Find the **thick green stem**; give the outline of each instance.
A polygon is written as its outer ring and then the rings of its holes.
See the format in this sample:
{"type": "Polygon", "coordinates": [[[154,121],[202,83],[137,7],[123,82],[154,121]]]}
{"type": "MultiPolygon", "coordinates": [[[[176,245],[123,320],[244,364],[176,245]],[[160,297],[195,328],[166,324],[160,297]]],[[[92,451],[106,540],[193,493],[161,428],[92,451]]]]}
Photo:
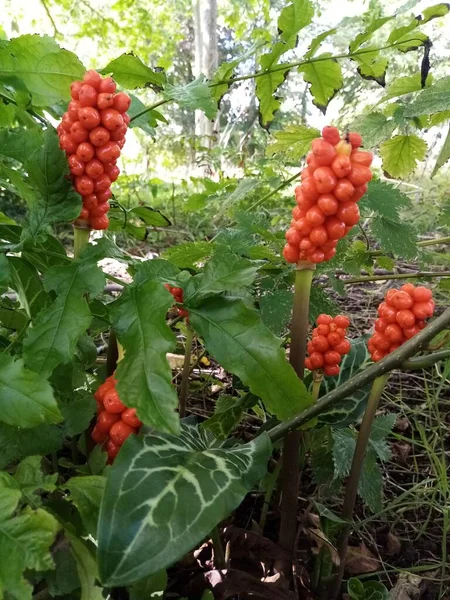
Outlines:
{"type": "Polygon", "coordinates": [[[379,275],[348,279],[344,280],[344,279],[339,280],[344,284],[351,284],[368,282],[388,280],[405,279],[419,278],[434,277],[450,277],[450,271],[437,271],[435,272],[425,272],[407,273],[391,274],[379,275]]]}
{"type": "Polygon", "coordinates": [[[219,530],[217,526],[211,531],[211,538],[213,543],[214,555],[214,565],[218,570],[222,570],[226,568],[225,554],[224,553],[223,546],[219,530]]]}
{"type": "MultiPolygon", "coordinates": [[[[281,508],[281,519],[279,535],[279,542],[283,547],[292,552],[294,548],[297,529],[297,513],[299,478],[299,452],[301,440],[301,431],[289,431],[284,439],[282,468],[281,475],[281,489],[282,493],[281,508]]],[[[311,286],[315,265],[298,263],[296,275],[294,298],[294,304],[291,328],[290,357],[290,362],[300,379],[303,379],[305,355],[309,324],[309,307],[311,286]]]]}
{"type": "Polygon", "coordinates": [[[351,522],[357,495],[358,485],[374,419],[381,395],[390,374],[386,374],[376,379],[373,383],[366,409],[359,432],[349,477],[346,486],[345,496],[341,516],[348,524],[344,525],[340,533],[337,545],[340,559],[338,571],[331,586],[330,595],[330,600],[337,598],[341,585],[345,568],[345,560],[347,552],[349,536],[352,528],[351,522]]]}
{"type": "Polygon", "coordinates": [[[89,243],[90,233],[90,229],[86,228],[82,228],[78,226],[74,225],[74,259],[78,259],[82,252],[89,243]]]}
{"type": "Polygon", "coordinates": [[[264,498],[264,503],[262,508],[260,517],[259,526],[262,532],[264,532],[267,516],[271,501],[272,496],[280,474],[282,466],[282,460],[280,459],[277,464],[271,476],[268,484],[266,490],[264,498]]]}
{"type": "Polygon", "coordinates": [[[413,370],[424,369],[428,368],[432,366],[438,362],[445,359],[450,358],[450,350],[442,350],[411,359],[403,362],[401,366],[402,370],[413,370]]]}
{"type": "Polygon", "coordinates": [[[190,370],[190,365],[192,345],[193,337],[194,333],[192,329],[188,326],[186,336],[184,361],[182,373],[182,378],[180,387],[179,400],[179,410],[180,418],[184,418],[186,415],[186,404],[188,389],[190,370]]]}
{"type": "Polygon", "coordinates": [[[315,402],[317,401],[319,397],[321,384],[323,379],[323,375],[318,376],[320,375],[314,373],[313,378],[313,384],[312,393],[313,401],[315,402]]]}

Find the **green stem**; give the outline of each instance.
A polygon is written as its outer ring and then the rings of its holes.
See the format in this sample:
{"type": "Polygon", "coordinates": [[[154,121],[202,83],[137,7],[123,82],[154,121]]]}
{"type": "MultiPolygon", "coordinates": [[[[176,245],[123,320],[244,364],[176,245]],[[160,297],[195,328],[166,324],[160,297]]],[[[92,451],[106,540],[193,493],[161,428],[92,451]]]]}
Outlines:
{"type": "MultiPolygon", "coordinates": [[[[289,430],[284,439],[281,479],[282,498],[281,503],[281,519],[279,535],[279,544],[293,553],[297,529],[297,513],[299,478],[299,452],[301,440],[301,432],[289,430]]],[[[303,379],[305,355],[309,324],[309,312],[310,292],[315,266],[308,263],[299,263],[296,273],[293,311],[291,329],[290,356],[290,362],[300,379],[303,379]]]]}
{"type": "Polygon", "coordinates": [[[192,345],[194,332],[190,327],[188,327],[186,336],[184,361],[182,373],[182,378],[180,387],[179,404],[179,410],[180,418],[184,418],[186,415],[186,404],[188,389],[190,369],[190,365],[192,345]]]}
{"type": "Polygon", "coordinates": [[[82,228],[78,226],[74,225],[74,259],[78,259],[83,251],[89,243],[90,234],[90,230],[87,228],[82,228]]]}
{"type": "Polygon", "coordinates": [[[345,567],[345,560],[347,552],[349,538],[352,526],[350,522],[352,518],[357,495],[358,485],[361,473],[373,423],[380,398],[390,374],[386,374],[374,380],[358,436],[349,477],[346,486],[345,496],[341,516],[343,520],[348,521],[341,530],[338,540],[337,546],[340,559],[338,571],[331,586],[330,595],[330,600],[334,600],[338,596],[343,578],[345,567]]]}
{"type": "Polygon", "coordinates": [[[148,107],[147,107],[135,115],[130,119],[130,122],[132,122],[148,112],[157,108],[162,105],[171,101],[173,99],[162,99],[154,104],[148,107]]]}
{"type": "Polygon", "coordinates": [[[439,361],[444,360],[450,357],[450,350],[443,350],[407,360],[402,363],[401,367],[404,371],[408,370],[412,370],[425,369],[432,366],[439,361]]]}
{"type": "MultiPolygon", "coordinates": [[[[438,238],[430,240],[425,240],[417,242],[417,247],[425,247],[435,245],[446,244],[450,243],[450,237],[441,237],[443,238],[438,238]]],[[[374,250],[369,252],[370,256],[375,256],[386,255],[387,253],[382,250],[374,250]]]]}
{"type": "Polygon", "coordinates": [[[265,527],[267,518],[268,510],[270,506],[272,496],[275,488],[281,471],[282,465],[282,460],[280,459],[277,464],[271,476],[265,492],[264,500],[259,523],[259,527],[263,533],[265,527]]]}
{"type": "Polygon", "coordinates": [[[356,375],[322,397],[314,404],[295,417],[276,426],[268,432],[272,442],[276,442],[283,438],[287,433],[307,423],[327,410],[338,401],[348,397],[360,388],[372,382],[377,378],[395,369],[400,368],[405,361],[425,348],[436,335],[450,326],[450,307],[445,312],[399,348],[381,360],[356,375]]]}
{"type": "Polygon", "coordinates": [[[213,543],[214,555],[214,565],[218,570],[222,570],[226,568],[225,556],[221,539],[220,532],[217,526],[211,531],[211,538],[213,543]]]}
{"type": "Polygon", "coordinates": [[[292,182],[300,177],[301,171],[282,182],[282,183],[276,188],[262,197],[243,212],[249,212],[253,210],[258,207],[281,190],[288,186],[292,182]]]}
{"type": "Polygon", "coordinates": [[[317,376],[315,372],[313,376],[313,380],[312,397],[314,402],[316,402],[317,401],[319,397],[321,384],[323,379],[323,375],[321,376],[317,376]]]}
{"type": "Polygon", "coordinates": [[[405,279],[419,278],[434,277],[450,277],[450,271],[442,271],[440,272],[420,272],[412,273],[390,274],[371,276],[349,279],[344,280],[344,279],[339,280],[344,284],[351,284],[368,282],[388,280],[405,279]]]}

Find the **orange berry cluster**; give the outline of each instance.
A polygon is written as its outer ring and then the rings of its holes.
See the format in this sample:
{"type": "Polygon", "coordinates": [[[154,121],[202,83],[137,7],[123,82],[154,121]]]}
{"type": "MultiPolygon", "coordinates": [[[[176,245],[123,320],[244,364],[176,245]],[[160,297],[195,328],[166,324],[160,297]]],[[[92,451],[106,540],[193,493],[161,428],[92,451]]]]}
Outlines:
{"type": "Polygon", "coordinates": [[[118,179],[120,171],[116,161],[120,156],[130,118],[126,113],[131,103],[130,97],[122,92],[116,93],[116,84],[111,77],[103,77],[93,69],[85,73],[83,81],[76,81],[71,84],[71,100],[57,129],[61,148],[66,152],[74,187],[83,198],[83,207],[78,219],[84,221],[88,221],[91,229],[107,229],[109,225],[107,214],[110,207],[108,200],[112,197],[111,184],[118,179]]]}
{"type": "Polygon", "coordinates": [[[308,165],[301,173],[302,182],[295,190],[297,206],[292,211],[293,219],[289,228],[285,235],[287,242],[282,253],[287,262],[294,263],[302,260],[314,263],[321,263],[330,259],[335,255],[337,244],[359,220],[360,214],[357,203],[367,191],[367,185],[373,176],[370,168],[373,158],[372,153],[358,150],[363,140],[358,133],[352,132],[341,139],[338,129],[327,125],[322,131],[322,138],[315,139],[312,143],[312,149],[306,160],[308,165]]]}
{"type": "MultiPolygon", "coordinates": [[[[163,285],[172,295],[177,303],[183,304],[183,289],[179,287],[174,287],[167,283],[163,285]]],[[[188,317],[189,314],[187,310],[177,307],[178,314],[181,318],[188,317]]]]}
{"type": "Polygon", "coordinates": [[[399,290],[395,289],[388,290],[385,296],[385,301],[378,306],[378,316],[374,324],[375,331],[368,342],[368,349],[374,362],[378,361],[401,346],[406,341],[415,335],[426,326],[425,319],[433,315],[435,306],[431,290],[422,286],[416,286],[409,283],[402,286],[399,290]]]}
{"type": "Polygon", "coordinates": [[[96,424],[91,434],[94,441],[99,444],[106,444],[106,449],[110,463],[115,458],[125,440],[132,434],[136,434],[143,423],[137,418],[135,409],[126,407],[121,401],[115,387],[117,382],[113,376],[109,376],[105,381],[98,389],[94,395],[97,403],[97,419],[96,424]]]}
{"type": "Polygon", "coordinates": [[[339,364],[343,355],[348,354],[351,348],[349,340],[345,338],[346,334],[346,330],[349,326],[350,322],[348,318],[342,315],[334,317],[322,313],[317,319],[317,327],[313,329],[311,341],[308,342],[307,349],[309,355],[305,361],[305,367],[312,371],[322,369],[325,376],[335,376],[339,374],[340,370],[339,364]]]}

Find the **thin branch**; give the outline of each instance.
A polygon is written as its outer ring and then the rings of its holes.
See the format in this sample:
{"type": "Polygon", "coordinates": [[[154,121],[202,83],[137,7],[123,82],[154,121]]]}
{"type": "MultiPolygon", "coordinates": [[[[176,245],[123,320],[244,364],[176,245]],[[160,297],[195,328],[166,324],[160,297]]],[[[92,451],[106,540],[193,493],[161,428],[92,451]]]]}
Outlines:
{"type": "Polygon", "coordinates": [[[404,362],[426,347],[436,335],[450,326],[450,307],[445,312],[412,338],[406,342],[399,348],[381,360],[374,364],[325,395],[316,403],[295,417],[276,426],[268,432],[273,443],[282,439],[286,433],[298,428],[329,409],[333,405],[338,401],[348,397],[354,392],[384,374],[401,367],[404,362]]]}
{"type": "Polygon", "coordinates": [[[403,370],[412,370],[425,369],[431,366],[440,361],[445,359],[450,358],[450,350],[444,350],[406,360],[402,363],[401,368],[403,370]]]}
{"type": "Polygon", "coordinates": [[[368,282],[401,279],[435,277],[450,277],[450,271],[442,271],[440,272],[424,272],[408,273],[390,274],[370,276],[350,279],[341,279],[340,281],[344,284],[351,284],[368,282]]]}
{"type": "Polygon", "coordinates": [[[53,27],[54,31],[54,37],[61,35],[58,29],[51,13],[49,9],[45,0],[41,0],[41,3],[53,27]]]}

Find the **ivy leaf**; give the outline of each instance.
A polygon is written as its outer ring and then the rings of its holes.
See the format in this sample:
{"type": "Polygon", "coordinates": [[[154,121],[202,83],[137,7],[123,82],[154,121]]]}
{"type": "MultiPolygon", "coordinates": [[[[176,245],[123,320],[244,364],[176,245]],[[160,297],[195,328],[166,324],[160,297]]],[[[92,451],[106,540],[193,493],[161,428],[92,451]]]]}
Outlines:
{"type": "Polygon", "coordinates": [[[227,291],[241,291],[252,285],[258,269],[251,261],[233,254],[228,253],[214,255],[206,265],[203,271],[190,280],[185,289],[184,300],[184,304],[188,307],[197,305],[199,301],[212,294],[217,294],[227,291]]]}
{"type": "Polygon", "coordinates": [[[29,207],[26,232],[36,239],[49,224],[66,220],[72,220],[78,216],[81,208],[81,197],[75,191],[71,182],[68,177],[68,166],[65,154],[59,147],[58,137],[55,130],[49,127],[44,134],[43,144],[40,149],[30,156],[24,165],[28,175],[28,181],[35,194],[35,199],[29,207]]]}
{"type": "Polygon", "coordinates": [[[272,156],[278,154],[282,155],[294,162],[296,162],[306,155],[309,150],[312,140],[320,136],[319,130],[303,126],[298,126],[292,125],[283,130],[274,132],[275,141],[266,147],[266,156],[272,156]]]}
{"type": "Polygon", "coordinates": [[[50,299],[44,288],[40,277],[36,269],[26,260],[22,258],[10,256],[8,262],[10,268],[11,278],[10,285],[17,293],[20,304],[31,319],[33,319],[43,310],[48,307],[50,303],[50,299]]]}
{"type": "Polygon", "coordinates": [[[156,433],[146,436],[132,436],[126,441],[109,474],[101,507],[98,534],[98,561],[101,581],[108,586],[123,586],[139,580],[173,564],[208,535],[213,528],[241,503],[246,494],[266,472],[271,446],[268,436],[264,433],[249,443],[229,448],[211,447],[209,435],[193,426],[183,425],[180,437],[156,433]]]}
{"type": "MultiPolygon", "coordinates": [[[[392,98],[409,94],[413,92],[420,91],[423,89],[421,81],[421,74],[419,73],[409,76],[395,78],[389,85],[386,90],[386,94],[381,99],[378,104],[382,103],[392,98]]],[[[431,86],[432,76],[429,75],[426,82],[427,87],[431,86]]]]}
{"type": "Polygon", "coordinates": [[[306,82],[310,84],[310,92],[313,97],[313,103],[325,114],[327,106],[338,90],[342,87],[343,81],[342,73],[340,64],[335,60],[331,59],[331,53],[322,53],[316,58],[322,58],[323,60],[299,66],[298,70],[303,73],[303,77],[306,82]]]}
{"type": "Polygon", "coordinates": [[[161,257],[169,261],[179,268],[183,268],[196,269],[196,263],[202,261],[211,256],[214,250],[214,245],[209,242],[198,241],[196,242],[190,242],[173,247],[168,249],[162,253],[161,257]]]}
{"type": "Polygon", "coordinates": [[[50,268],[44,280],[46,290],[56,292],[57,296],[55,301],[46,309],[40,312],[24,341],[24,355],[25,363],[34,371],[45,377],[51,374],[54,368],[60,364],[67,364],[72,360],[78,340],[89,326],[92,317],[86,300],[84,296],[88,293],[96,295],[103,291],[105,283],[105,276],[95,264],[83,263],[73,261],[70,265],[50,268]]]}
{"type": "Polygon", "coordinates": [[[375,513],[382,510],[382,500],[383,480],[381,471],[377,461],[375,452],[371,449],[369,449],[365,457],[361,474],[358,486],[358,492],[371,511],[375,513]]]}
{"type": "Polygon", "coordinates": [[[30,35],[23,35],[4,43],[0,47],[0,78],[12,76],[22,80],[31,94],[33,106],[47,107],[62,101],[68,101],[70,97],[70,84],[77,79],[82,79],[85,70],[82,64],[74,54],[59,47],[53,38],[48,36],[30,35]]]}
{"type": "Polygon", "coordinates": [[[179,433],[179,419],[175,412],[178,402],[177,394],[171,382],[172,373],[165,354],[175,348],[175,336],[166,324],[166,313],[173,304],[173,299],[169,292],[158,282],[150,280],[142,284],[129,286],[111,308],[112,323],[117,336],[125,351],[125,358],[119,362],[116,372],[118,393],[125,405],[136,408],[139,418],[145,423],[161,431],[179,433]]]}
{"type": "Polygon", "coordinates": [[[106,477],[93,475],[91,476],[73,477],[66,482],[63,487],[68,490],[70,494],[66,498],[66,500],[73,503],[77,508],[79,512],[84,526],[89,534],[95,537],[97,532],[98,518],[101,503],[106,483],[106,477]]]}
{"type": "Polygon", "coordinates": [[[29,456],[22,460],[18,466],[13,478],[18,482],[21,491],[29,503],[36,507],[41,504],[41,500],[37,492],[41,491],[53,492],[56,488],[56,482],[58,477],[57,473],[50,475],[45,475],[42,471],[42,456],[29,456]]]}
{"type": "Polygon", "coordinates": [[[36,373],[25,368],[22,359],[15,360],[7,354],[3,353],[0,356],[0,393],[1,421],[9,425],[26,428],[31,428],[43,423],[56,423],[62,420],[52,389],[48,382],[36,373]]]}
{"type": "Polygon", "coordinates": [[[168,84],[165,90],[165,98],[175,100],[181,107],[190,110],[202,110],[208,119],[213,119],[217,113],[217,104],[211,94],[211,89],[208,84],[204,75],[202,73],[198,78],[184,86],[173,86],[168,84]]]}
{"type": "Polygon", "coordinates": [[[413,258],[417,256],[417,249],[416,240],[417,236],[416,232],[412,226],[406,223],[399,223],[392,221],[380,216],[371,219],[371,231],[373,235],[380,243],[383,251],[391,252],[398,256],[406,258],[413,258]]]}
{"type": "Polygon", "coordinates": [[[349,44],[349,49],[352,54],[365,42],[371,37],[373,33],[379,29],[386,23],[396,17],[394,16],[389,16],[387,17],[381,17],[373,19],[366,27],[364,31],[358,34],[354,40],[349,44]]]}
{"type": "Polygon", "coordinates": [[[414,101],[405,107],[404,114],[407,117],[416,117],[416,116],[432,114],[448,110],[450,109],[450,76],[440,79],[424,90],[416,97],[414,101]]]}
{"type": "Polygon", "coordinates": [[[425,159],[427,148],[426,142],[422,139],[415,135],[397,135],[391,139],[383,142],[380,146],[380,152],[383,162],[383,168],[392,178],[402,178],[413,172],[417,166],[417,162],[425,159]]]}
{"type": "Polygon", "coordinates": [[[385,79],[388,62],[388,58],[380,58],[380,52],[376,49],[370,52],[371,47],[364,48],[365,52],[353,57],[353,60],[358,63],[358,72],[365,80],[372,80],[384,87],[385,85],[385,79]]]}
{"type": "Polygon", "coordinates": [[[43,142],[43,131],[39,129],[28,129],[16,128],[12,130],[6,129],[0,129],[0,155],[9,157],[20,162],[26,162],[33,153],[39,149],[43,142]]]}
{"type": "Polygon", "coordinates": [[[438,170],[449,160],[450,156],[450,126],[445,139],[439,154],[432,172],[430,177],[434,177],[438,170]]]}
{"type": "Polygon", "coordinates": [[[103,74],[111,74],[114,79],[121,85],[128,89],[145,88],[151,87],[157,91],[162,90],[166,82],[166,78],[164,73],[160,71],[156,71],[146,66],[139,57],[132,53],[124,53],[117,58],[111,61],[101,72],[103,74]]]}
{"type": "Polygon", "coordinates": [[[276,335],[280,335],[286,331],[289,322],[292,314],[293,298],[293,291],[286,289],[279,289],[271,293],[267,293],[259,298],[259,303],[261,318],[263,323],[267,327],[276,335]]]}
{"type": "Polygon", "coordinates": [[[240,422],[246,410],[253,407],[258,401],[258,398],[252,394],[246,394],[239,398],[228,395],[223,395],[219,397],[216,403],[213,415],[201,424],[201,428],[209,430],[217,439],[226,440],[240,422]]]}
{"type": "Polygon", "coordinates": [[[310,402],[310,397],[303,383],[299,380],[291,366],[287,361],[279,340],[263,325],[257,312],[248,308],[241,299],[216,297],[205,300],[199,307],[190,309],[190,320],[194,328],[203,338],[208,352],[227,370],[238,376],[251,392],[260,397],[269,411],[281,419],[287,419],[307,407],[310,402]]]}

